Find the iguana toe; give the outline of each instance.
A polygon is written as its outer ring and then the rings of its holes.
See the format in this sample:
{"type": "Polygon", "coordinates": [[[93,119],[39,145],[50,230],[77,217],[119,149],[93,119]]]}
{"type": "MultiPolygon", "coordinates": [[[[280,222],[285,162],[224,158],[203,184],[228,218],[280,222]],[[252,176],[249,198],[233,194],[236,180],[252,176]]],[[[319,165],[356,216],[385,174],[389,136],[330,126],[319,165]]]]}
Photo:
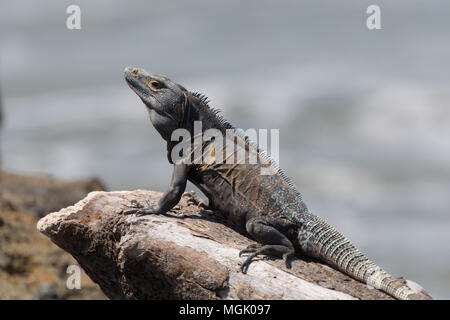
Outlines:
{"type": "Polygon", "coordinates": [[[239,258],[242,254],[247,253],[252,253],[256,251],[262,247],[262,245],[260,244],[251,244],[246,248],[244,249],[239,252],[239,258]]]}
{"type": "Polygon", "coordinates": [[[132,200],[131,202],[131,206],[127,206],[127,207],[132,208],[121,212],[125,215],[136,214],[136,216],[142,216],[152,214],[158,214],[158,207],[154,205],[150,204],[150,203],[147,199],[146,201],[147,205],[146,207],[144,206],[136,200],[132,200]]]}

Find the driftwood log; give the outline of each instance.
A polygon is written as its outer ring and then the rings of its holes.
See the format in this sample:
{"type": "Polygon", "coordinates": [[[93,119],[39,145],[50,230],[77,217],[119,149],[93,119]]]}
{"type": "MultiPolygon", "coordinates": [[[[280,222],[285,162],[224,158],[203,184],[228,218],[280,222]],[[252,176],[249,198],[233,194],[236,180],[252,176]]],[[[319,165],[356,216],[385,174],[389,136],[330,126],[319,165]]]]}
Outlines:
{"type": "Polygon", "coordinates": [[[38,229],[60,247],[72,254],[91,279],[99,285],[104,293],[111,299],[391,299],[391,297],[378,290],[367,286],[319,262],[300,256],[292,261],[292,267],[288,270],[280,259],[259,258],[250,265],[247,274],[241,274],[240,265],[246,257],[239,257],[238,252],[253,242],[243,232],[224,221],[216,212],[199,209],[191,193],[184,194],[179,204],[167,214],[138,217],[119,213],[135,199],[144,204],[146,199],[155,202],[162,196],[160,192],[137,190],[129,192],[92,192],[84,199],[74,205],[49,214],[38,221],[38,229]]]}

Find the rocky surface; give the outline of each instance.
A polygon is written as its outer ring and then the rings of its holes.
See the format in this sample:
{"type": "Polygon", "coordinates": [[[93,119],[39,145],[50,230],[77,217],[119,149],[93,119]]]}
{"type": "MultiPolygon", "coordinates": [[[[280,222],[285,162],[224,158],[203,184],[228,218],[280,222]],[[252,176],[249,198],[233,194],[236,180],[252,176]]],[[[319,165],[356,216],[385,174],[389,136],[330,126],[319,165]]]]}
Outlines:
{"type": "Polygon", "coordinates": [[[96,180],[73,182],[66,182],[50,178],[40,177],[30,177],[0,171],[1,186],[0,221],[0,299],[102,299],[106,298],[97,285],[91,281],[85,273],[81,272],[81,289],[68,290],[66,286],[66,281],[70,275],[66,272],[69,265],[77,264],[76,260],[69,254],[56,246],[46,237],[36,230],[37,219],[47,213],[70,205],[86,196],[88,192],[95,190],[101,190],[105,188],[96,180]]]}
{"type": "Polygon", "coordinates": [[[134,198],[142,203],[146,200],[157,201],[162,193],[140,190],[128,192],[92,192],[86,198],[72,206],[47,215],[38,222],[38,229],[60,247],[73,255],[93,281],[99,284],[104,293],[112,299],[317,299],[392,299],[388,295],[367,286],[319,262],[301,257],[292,261],[292,268],[288,270],[280,259],[261,258],[251,264],[247,274],[241,274],[239,266],[246,257],[239,257],[237,252],[253,242],[243,234],[211,211],[204,211],[198,207],[190,194],[184,194],[179,204],[167,215],[153,215],[140,217],[120,214],[134,198]]]}
{"type": "Polygon", "coordinates": [[[2,205],[5,210],[28,213],[40,218],[50,212],[57,211],[78,201],[86,196],[89,192],[98,190],[104,190],[104,187],[99,180],[93,179],[81,181],[69,182],[59,180],[48,177],[26,176],[2,171],[0,175],[2,199],[2,205]]]}

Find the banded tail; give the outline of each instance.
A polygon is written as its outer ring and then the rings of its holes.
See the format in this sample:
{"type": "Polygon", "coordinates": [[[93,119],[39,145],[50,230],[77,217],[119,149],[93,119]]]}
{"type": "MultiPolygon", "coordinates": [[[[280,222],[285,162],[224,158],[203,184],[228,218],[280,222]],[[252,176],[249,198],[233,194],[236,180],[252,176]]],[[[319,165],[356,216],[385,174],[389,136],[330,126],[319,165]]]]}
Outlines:
{"type": "Polygon", "coordinates": [[[319,217],[308,213],[304,218],[303,228],[300,230],[298,238],[301,247],[305,252],[311,256],[326,262],[337,269],[362,282],[381,290],[398,299],[404,300],[419,299],[425,300],[432,299],[430,295],[418,285],[402,278],[397,278],[393,277],[372,262],[362,253],[346,238],[333,227],[319,217]]]}

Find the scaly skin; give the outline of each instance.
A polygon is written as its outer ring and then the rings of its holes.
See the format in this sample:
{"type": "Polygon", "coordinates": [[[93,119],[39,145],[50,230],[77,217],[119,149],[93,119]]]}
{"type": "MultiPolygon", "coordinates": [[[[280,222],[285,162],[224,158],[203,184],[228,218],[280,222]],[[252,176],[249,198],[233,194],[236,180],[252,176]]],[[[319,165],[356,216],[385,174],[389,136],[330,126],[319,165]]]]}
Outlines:
{"type": "Polygon", "coordinates": [[[142,100],[146,106],[153,124],[166,142],[169,163],[173,163],[171,156],[174,144],[171,140],[172,130],[184,128],[194,135],[194,121],[202,121],[202,133],[211,128],[218,129],[223,135],[229,141],[235,142],[248,152],[243,160],[228,165],[226,152],[207,141],[197,147],[193,144],[190,160],[199,160],[198,155],[204,156],[200,161],[187,164],[176,162],[170,187],[157,204],[150,204],[146,207],[134,202],[133,208],[123,213],[140,215],[165,213],[178,203],[185,190],[187,179],[196,185],[208,198],[210,208],[218,211],[235,224],[247,231],[259,244],[244,249],[240,253],[251,253],[242,265],[242,272],[246,271],[253,258],[260,254],[275,255],[282,256],[288,266],[290,259],[297,251],[321,260],[356,279],[382,290],[399,299],[428,299],[432,298],[424,291],[413,291],[402,278],[394,278],[374,264],[335,229],[319,217],[309,212],[299,193],[292,182],[275,163],[220,116],[215,109],[210,108],[205,97],[199,94],[190,92],[163,76],[159,76],[138,68],[126,68],[125,78],[129,85],[142,100]],[[261,174],[261,168],[273,169],[273,174],[261,174]],[[250,156],[255,156],[257,163],[249,164],[250,156]],[[217,163],[218,154],[222,154],[223,163],[217,163]]]}

